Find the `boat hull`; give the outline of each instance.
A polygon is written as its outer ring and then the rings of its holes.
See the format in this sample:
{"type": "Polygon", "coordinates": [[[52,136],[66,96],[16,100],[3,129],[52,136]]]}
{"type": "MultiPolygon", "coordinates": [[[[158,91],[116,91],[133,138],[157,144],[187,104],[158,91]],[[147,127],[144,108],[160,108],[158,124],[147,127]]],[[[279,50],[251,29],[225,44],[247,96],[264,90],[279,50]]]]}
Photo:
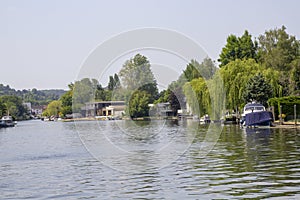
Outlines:
{"type": "Polygon", "coordinates": [[[263,111],[261,112],[257,112],[249,113],[245,115],[245,123],[243,123],[247,126],[270,126],[273,119],[272,118],[272,113],[267,111],[263,111]]]}
{"type": "Polygon", "coordinates": [[[15,125],[15,123],[0,123],[0,128],[14,127],[15,125]]]}

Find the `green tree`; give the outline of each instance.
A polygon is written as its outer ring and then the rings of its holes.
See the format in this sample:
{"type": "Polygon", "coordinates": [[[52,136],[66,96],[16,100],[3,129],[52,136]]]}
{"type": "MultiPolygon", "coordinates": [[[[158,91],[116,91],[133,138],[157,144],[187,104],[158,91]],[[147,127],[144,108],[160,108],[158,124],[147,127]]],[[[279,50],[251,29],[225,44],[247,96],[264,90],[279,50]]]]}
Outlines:
{"type": "Polygon", "coordinates": [[[3,102],[1,100],[0,103],[0,117],[2,117],[5,113],[5,106],[3,102]]]}
{"type": "Polygon", "coordinates": [[[168,90],[164,90],[159,93],[159,98],[154,102],[155,104],[159,103],[168,102],[168,100],[170,93],[170,89],[166,89],[168,90]]]}
{"type": "Polygon", "coordinates": [[[220,74],[222,79],[224,83],[224,87],[226,91],[226,98],[227,96],[226,107],[228,109],[234,109],[243,107],[244,101],[243,94],[246,86],[250,78],[254,76],[258,73],[262,73],[266,80],[271,85],[273,93],[272,96],[281,96],[282,92],[282,88],[279,84],[279,80],[280,74],[279,72],[273,69],[267,69],[263,66],[252,59],[246,60],[236,60],[229,63],[225,66],[220,69],[220,74]]]}
{"type": "Polygon", "coordinates": [[[289,93],[292,95],[296,96],[300,96],[300,59],[297,59],[293,61],[291,65],[292,65],[292,68],[290,72],[289,89],[289,93]]]}
{"type": "Polygon", "coordinates": [[[10,115],[14,118],[18,120],[18,119],[22,119],[26,118],[27,112],[27,110],[22,103],[22,99],[20,97],[13,95],[6,95],[0,97],[0,102],[2,102],[2,115],[6,115],[8,114],[10,115]]]}
{"type": "Polygon", "coordinates": [[[54,116],[58,117],[60,114],[62,106],[62,102],[58,100],[53,100],[55,101],[50,102],[47,107],[47,108],[43,114],[45,116],[54,116]]]}
{"type": "Polygon", "coordinates": [[[68,85],[69,89],[69,91],[68,91],[63,95],[62,95],[60,99],[61,103],[61,110],[62,116],[66,116],[68,114],[72,114],[73,110],[72,112],[72,108],[73,102],[72,104],[73,94],[74,84],[72,83],[68,85]]]}
{"type": "Polygon", "coordinates": [[[110,91],[120,88],[120,81],[118,76],[115,72],[114,76],[109,76],[108,90],[112,90],[110,91]]]}
{"type": "Polygon", "coordinates": [[[114,89],[119,89],[121,86],[120,80],[118,74],[115,73],[114,76],[114,89]]]}
{"type": "Polygon", "coordinates": [[[126,61],[119,73],[119,75],[121,78],[124,88],[130,91],[140,90],[141,91],[146,91],[149,95],[150,93],[150,101],[152,102],[157,98],[158,94],[158,90],[156,81],[150,67],[150,63],[146,57],[142,55],[138,54],[137,53],[134,57],[129,60],[126,61]]]}
{"type": "Polygon", "coordinates": [[[273,92],[272,89],[271,85],[267,82],[261,73],[258,73],[258,74],[249,79],[249,80],[245,88],[243,96],[244,98],[245,103],[251,102],[252,101],[256,101],[266,106],[267,104],[267,100],[272,97],[273,92]]]}
{"type": "Polygon", "coordinates": [[[183,72],[184,77],[186,81],[190,82],[191,80],[196,79],[200,77],[202,77],[206,79],[208,79],[212,78],[212,77],[216,71],[217,68],[216,67],[211,59],[207,57],[208,58],[205,58],[201,64],[196,60],[194,60],[192,59],[183,72]]]}
{"type": "Polygon", "coordinates": [[[11,101],[8,101],[4,103],[6,110],[6,114],[9,115],[16,116],[19,114],[17,113],[18,111],[15,103],[11,101]]]}
{"type": "Polygon", "coordinates": [[[238,58],[239,44],[238,38],[234,35],[229,35],[227,38],[227,42],[225,46],[226,47],[223,47],[220,55],[218,56],[221,57],[217,60],[220,62],[220,67],[224,66],[230,62],[231,61],[233,61],[238,58]]]}
{"type": "Polygon", "coordinates": [[[210,58],[206,57],[201,64],[200,63],[199,70],[200,72],[202,77],[207,80],[212,78],[214,75],[217,69],[217,68],[214,63],[210,58]]]}
{"type": "Polygon", "coordinates": [[[115,86],[114,77],[113,76],[109,76],[108,90],[113,90],[115,86]]]}
{"type": "Polygon", "coordinates": [[[89,102],[94,101],[95,97],[95,93],[99,85],[98,81],[94,79],[85,78],[83,79],[74,83],[73,94],[73,111],[76,112],[80,112],[82,106],[89,102]]]}
{"type": "Polygon", "coordinates": [[[252,38],[252,37],[246,29],[244,33],[240,38],[239,36],[239,54],[238,59],[256,59],[257,57],[257,49],[258,45],[257,41],[253,41],[252,38]]]}
{"type": "Polygon", "coordinates": [[[248,58],[256,59],[257,55],[257,43],[255,40],[253,43],[252,37],[246,29],[244,33],[241,37],[234,36],[236,35],[229,35],[227,38],[227,42],[225,46],[226,47],[223,47],[221,52],[220,57],[218,60],[220,63],[220,67],[224,66],[230,62],[239,59],[243,60],[244,59],[250,59],[248,58]]]}
{"type": "Polygon", "coordinates": [[[188,64],[186,68],[183,72],[183,73],[185,77],[188,82],[192,81],[194,79],[201,77],[201,74],[199,68],[200,68],[200,64],[195,60],[190,60],[192,61],[188,64]]]}
{"type": "Polygon", "coordinates": [[[210,97],[206,81],[202,78],[197,78],[199,79],[194,79],[190,82],[185,83],[184,87],[183,85],[183,90],[186,97],[187,98],[187,102],[191,108],[192,111],[194,115],[196,115],[201,116],[205,114],[210,113],[211,109],[210,104],[210,97]]]}
{"type": "Polygon", "coordinates": [[[111,90],[105,90],[101,85],[100,83],[97,87],[97,88],[95,92],[95,100],[99,101],[103,101],[110,100],[110,96],[109,93],[111,93],[111,90]]]}
{"type": "Polygon", "coordinates": [[[150,95],[145,91],[136,91],[132,94],[127,107],[128,110],[126,111],[129,113],[130,117],[135,118],[149,116],[149,108],[148,103],[149,105],[150,95]]]}
{"type": "Polygon", "coordinates": [[[277,70],[284,71],[289,71],[291,68],[291,62],[299,56],[299,52],[300,44],[296,37],[290,35],[286,32],[286,28],[287,27],[283,26],[279,29],[275,28],[265,32],[264,34],[259,36],[258,41],[259,39],[259,61],[267,67],[270,67],[277,70]]]}
{"type": "Polygon", "coordinates": [[[210,107],[208,115],[209,114],[211,118],[211,119],[220,120],[223,115],[223,111],[225,110],[226,102],[226,93],[224,85],[225,85],[220,73],[220,70],[217,70],[213,77],[209,80],[207,81],[207,85],[209,90],[210,100],[210,107]]]}

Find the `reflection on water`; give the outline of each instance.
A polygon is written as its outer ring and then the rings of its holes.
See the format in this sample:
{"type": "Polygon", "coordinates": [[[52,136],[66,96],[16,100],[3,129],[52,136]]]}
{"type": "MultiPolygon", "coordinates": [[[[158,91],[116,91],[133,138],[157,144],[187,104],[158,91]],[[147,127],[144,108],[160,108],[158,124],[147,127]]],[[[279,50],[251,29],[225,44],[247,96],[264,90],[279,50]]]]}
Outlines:
{"type": "MultiPolygon", "coordinates": [[[[300,129],[242,129],[237,126],[225,126],[214,148],[204,157],[200,156],[204,139],[206,135],[207,127],[192,121],[165,121],[162,127],[160,121],[148,123],[139,122],[135,125],[125,124],[117,124],[113,122],[81,122],[77,124],[71,123],[30,121],[19,123],[17,127],[9,129],[0,129],[0,199],[18,199],[22,198],[39,199],[130,199],[134,198],[159,199],[256,199],[276,197],[296,199],[300,199],[300,129]],[[124,155],[120,155],[113,160],[115,165],[124,165],[123,169],[131,169],[127,172],[115,170],[99,161],[90,155],[82,144],[80,138],[99,151],[98,145],[106,145],[102,140],[106,137],[117,146],[132,153],[124,155]],[[156,164],[169,157],[176,156],[188,142],[192,142],[191,146],[180,156],[163,168],[158,168],[156,164]],[[162,156],[157,150],[162,148],[171,141],[173,150],[162,156]]],[[[101,148],[102,156],[114,155],[109,153],[115,149],[110,146],[101,148]]],[[[117,123],[127,123],[121,121],[117,123]]]]}

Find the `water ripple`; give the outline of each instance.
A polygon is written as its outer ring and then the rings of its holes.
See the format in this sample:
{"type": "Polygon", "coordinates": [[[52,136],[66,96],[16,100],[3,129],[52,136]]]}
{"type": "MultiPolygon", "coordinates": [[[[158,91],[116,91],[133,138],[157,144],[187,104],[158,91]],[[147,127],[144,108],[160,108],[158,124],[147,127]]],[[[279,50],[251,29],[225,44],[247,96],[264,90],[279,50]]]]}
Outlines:
{"type": "MultiPolygon", "coordinates": [[[[132,170],[127,172],[114,170],[91,157],[82,145],[76,132],[76,126],[72,123],[35,123],[20,122],[20,126],[8,131],[0,130],[0,199],[266,199],[300,199],[300,130],[270,129],[246,130],[233,126],[225,127],[217,143],[212,151],[204,157],[198,157],[207,127],[182,123],[176,124],[169,123],[164,128],[165,133],[161,135],[157,134],[149,138],[141,136],[143,127],[127,127],[138,132],[136,134],[126,135],[114,131],[110,132],[111,123],[100,122],[108,127],[102,130],[109,134],[116,144],[134,152],[131,156],[117,158],[115,163],[132,170]],[[155,162],[161,162],[151,147],[166,141],[168,135],[175,134],[174,130],[178,129],[178,124],[182,132],[171,139],[179,144],[191,130],[195,134],[195,126],[198,133],[190,148],[173,162],[161,169],[156,167],[155,162]],[[133,168],[138,165],[145,167],[133,168]]],[[[100,142],[96,132],[93,132],[93,127],[99,126],[94,122],[81,122],[77,128],[82,128],[87,131],[87,139],[91,142],[95,141],[100,142]]],[[[149,130],[156,130],[158,127],[148,127],[149,130]]],[[[178,154],[169,154],[173,156],[178,154]]]]}

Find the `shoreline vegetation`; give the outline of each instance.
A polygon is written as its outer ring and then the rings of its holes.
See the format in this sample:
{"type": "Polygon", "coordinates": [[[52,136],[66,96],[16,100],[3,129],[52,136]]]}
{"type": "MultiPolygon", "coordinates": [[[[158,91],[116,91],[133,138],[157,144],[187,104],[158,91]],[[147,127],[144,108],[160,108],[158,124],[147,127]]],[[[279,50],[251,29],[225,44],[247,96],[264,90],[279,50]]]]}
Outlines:
{"type": "Polygon", "coordinates": [[[300,119],[300,42],[295,36],[287,34],[286,26],[268,30],[254,39],[246,29],[242,36],[228,35],[225,46],[221,50],[218,60],[219,65],[208,57],[201,61],[191,60],[177,80],[173,81],[165,90],[159,92],[156,80],[152,71],[150,62],[146,56],[138,54],[126,61],[119,72],[108,77],[108,85],[104,87],[96,79],[84,78],[68,85],[69,89],[58,97],[42,99],[37,97],[41,94],[35,89],[28,92],[27,97],[0,91],[0,116],[5,115],[9,111],[15,119],[26,119],[32,116],[62,118],[66,121],[91,119],[96,117],[115,115],[124,118],[139,120],[163,116],[176,117],[180,114],[187,116],[200,118],[207,115],[213,121],[219,121],[227,115],[240,115],[242,109],[246,103],[254,101],[259,102],[267,107],[272,108],[274,120],[281,119],[287,121],[295,118],[291,117],[296,113],[296,118],[300,119]],[[33,115],[32,110],[28,111],[23,103],[27,101],[35,106],[40,105],[46,108],[38,115],[33,115]],[[100,108],[100,103],[110,102],[119,101],[124,102],[124,107],[107,105],[100,108]],[[78,119],[65,119],[74,114],[79,115],[78,119]],[[41,105],[41,101],[48,102],[41,105]]]}

